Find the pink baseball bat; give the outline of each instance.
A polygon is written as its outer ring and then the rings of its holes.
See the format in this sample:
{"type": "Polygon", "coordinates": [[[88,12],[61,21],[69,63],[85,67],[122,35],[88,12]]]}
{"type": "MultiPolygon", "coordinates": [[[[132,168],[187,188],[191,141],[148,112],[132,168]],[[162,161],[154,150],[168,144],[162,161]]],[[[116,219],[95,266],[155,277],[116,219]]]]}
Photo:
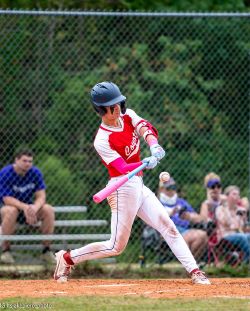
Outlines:
{"type": "Polygon", "coordinates": [[[148,164],[147,162],[142,164],[141,165],[132,171],[121,178],[116,182],[108,186],[101,190],[93,196],[93,199],[95,203],[99,203],[109,196],[111,193],[115,191],[125,183],[139,172],[145,168],[148,164]]]}

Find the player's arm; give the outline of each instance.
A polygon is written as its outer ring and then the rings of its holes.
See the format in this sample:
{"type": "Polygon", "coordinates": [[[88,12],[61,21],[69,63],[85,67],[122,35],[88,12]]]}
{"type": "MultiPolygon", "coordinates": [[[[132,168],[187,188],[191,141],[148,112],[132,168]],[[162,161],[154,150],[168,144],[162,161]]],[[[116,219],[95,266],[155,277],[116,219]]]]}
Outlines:
{"type": "Polygon", "coordinates": [[[142,161],[131,163],[128,164],[122,157],[119,158],[110,163],[117,171],[122,174],[126,174],[132,171],[138,167],[143,163],[148,163],[148,166],[147,164],[146,169],[153,169],[157,164],[157,159],[153,156],[143,159],[142,161]]]}
{"type": "Polygon", "coordinates": [[[122,157],[120,157],[110,163],[111,166],[113,167],[122,174],[126,174],[140,166],[142,163],[142,161],[131,163],[128,164],[122,157]]]}
{"type": "Polygon", "coordinates": [[[152,156],[156,157],[159,162],[165,155],[165,152],[163,148],[158,144],[158,132],[156,128],[149,122],[148,121],[141,118],[132,110],[131,109],[127,109],[128,112],[127,112],[130,117],[131,117],[133,126],[134,126],[138,134],[144,138],[145,142],[149,145],[151,153],[152,156]]]}
{"type": "Polygon", "coordinates": [[[96,139],[94,143],[94,146],[97,152],[101,158],[106,164],[111,166],[115,168],[121,175],[126,174],[130,172],[140,166],[143,162],[147,162],[148,164],[147,169],[151,169],[155,167],[157,163],[156,159],[153,157],[147,158],[142,161],[131,163],[128,164],[121,156],[118,152],[111,148],[108,141],[105,139],[96,139]]]}
{"type": "Polygon", "coordinates": [[[158,132],[154,126],[150,123],[147,121],[144,120],[137,125],[137,129],[139,133],[139,135],[143,137],[145,141],[149,146],[150,147],[151,155],[156,157],[159,162],[165,155],[165,152],[163,148],[159,145],[158,140],[158,132]]]}

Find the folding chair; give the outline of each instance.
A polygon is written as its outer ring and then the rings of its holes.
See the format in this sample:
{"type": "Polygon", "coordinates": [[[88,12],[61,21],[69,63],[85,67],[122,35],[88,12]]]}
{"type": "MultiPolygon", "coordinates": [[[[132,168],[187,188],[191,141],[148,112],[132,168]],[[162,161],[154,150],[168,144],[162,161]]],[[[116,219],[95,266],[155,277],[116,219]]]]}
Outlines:
{"type": "Polygon", "coordinates": [[[236,267],[241,264],[244,256],[243,252],[239,246],[233,244],[229,241],[225,239],[223,239],[219,240],[217,235],[216,224],[217,223],[213,222],[207,227],[211,226],[208,230],[208,247],[207,264],[210,265],[213,261],[215,266],[219,266],[218,265],[221,260],[224,264],[228,264],[232,266],[232,267],[236,267]]]}

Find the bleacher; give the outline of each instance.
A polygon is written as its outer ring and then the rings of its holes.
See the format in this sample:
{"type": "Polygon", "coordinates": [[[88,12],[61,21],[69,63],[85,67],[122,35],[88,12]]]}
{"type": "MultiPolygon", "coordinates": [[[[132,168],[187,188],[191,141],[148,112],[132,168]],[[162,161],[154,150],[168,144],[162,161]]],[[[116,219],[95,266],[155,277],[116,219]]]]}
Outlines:
{"type": "Polygon", "coordinates": [[[87,206],[54,206],[55,216],[55,233],[50,235],[44,235],[40,234],[38,229],[40,222],[33,226],[25,225],[18,225],[18,227],[15,235],[0,235],[0,241],[7,240],[11,241],[11,249],[15,251],[22,250],[42,250],[42,240],[48,240],[53,241],[50,248],[54,251],[62,249],[72,249],[81,247],[88,242],[107,240],[110,238],[110,233],[76,233],[74,229],[79,228],[78,232],[82,228],[89,228],[87,229],[99,227],[100,230],[105,230],[106,232],[110,232],[110,229],[106,220],[98,219],[82,219],[81,213],[87,213],[87,206]],[[72,215],[77,215],[77,219],[72,219],[72,215]],[[63,214],[64,219],[61,219],[63,214]],[[60,233],[56,232],[60,230],[60,233]]]}

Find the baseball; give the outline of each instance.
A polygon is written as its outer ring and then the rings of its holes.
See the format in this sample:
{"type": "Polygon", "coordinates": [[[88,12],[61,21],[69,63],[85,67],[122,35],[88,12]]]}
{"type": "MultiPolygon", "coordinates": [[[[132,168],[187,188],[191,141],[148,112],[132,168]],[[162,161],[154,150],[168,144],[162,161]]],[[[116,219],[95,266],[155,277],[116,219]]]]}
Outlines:
{"type": "Polygon", "coordinates": [[[160,172],[159,178],[161,182],[165,182],[169,181],[170,177],[170,174],[167,172],[162,172],[161,174],[160,172]]]}

